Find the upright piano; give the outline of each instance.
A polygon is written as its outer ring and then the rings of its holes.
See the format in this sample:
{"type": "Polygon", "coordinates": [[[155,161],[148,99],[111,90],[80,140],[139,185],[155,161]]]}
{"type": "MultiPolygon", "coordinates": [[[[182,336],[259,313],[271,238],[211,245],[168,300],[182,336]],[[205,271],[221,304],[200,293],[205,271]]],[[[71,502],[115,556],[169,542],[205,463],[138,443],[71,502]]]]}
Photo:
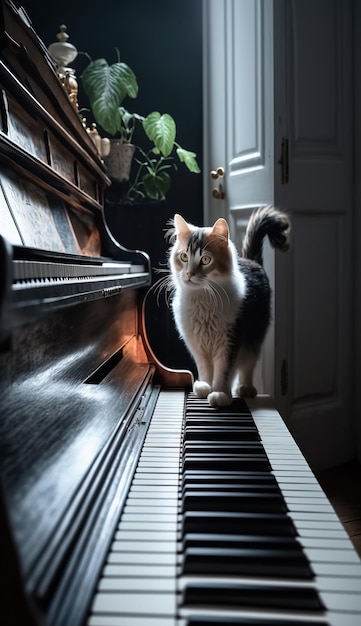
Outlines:
{"type": "Polygon", "coordinates": [[[236,397],[230,409],[213,409],[191,393],[192,374],[168,369],[157,360],[147,340],[144,304],[150,280],[150,261],[144,252],[126,250],[109,232],[103,215],[103,193],[109,181],[96,150],[57,75],[44,45],[38,38],[25,11],[6,0],[1,4],[0,61],[0,318],[0,520],[1,622],[6,626],[215,626],[227,625],[270,626],[358,626],[361,622],[361,562],[335,513],[268,396],[246,401],[236,397]]]}

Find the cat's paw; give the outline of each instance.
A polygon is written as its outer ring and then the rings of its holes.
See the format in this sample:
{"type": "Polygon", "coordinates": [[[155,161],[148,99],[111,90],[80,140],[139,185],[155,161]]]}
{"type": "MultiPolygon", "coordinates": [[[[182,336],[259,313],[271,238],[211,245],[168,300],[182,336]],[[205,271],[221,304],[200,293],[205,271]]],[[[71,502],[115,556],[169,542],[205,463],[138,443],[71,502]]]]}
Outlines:
{"type": "Polygon", "coordinates": [[[228,394],[224,392],[216,391],[214,391],[209,394],[207,400],[208,398],[209,405],[212,407],[222,407],[229,406],[232,402],[232,397],[228,394]]]}
{"type": "Polygon", "coordinates": [[[239,388],[239,395],[242,397],[254,398],[257,394],[257,389],[253,386],[241,385],[239,388]]]}
{"type": "Polygon", "coordinates": [[[212,390],[210,385],[207,382],[198,380],[194,382],[193,390],[195,394],[196,394],[198,398],[203,398],[203,399],[208,397],[212,390]]]}

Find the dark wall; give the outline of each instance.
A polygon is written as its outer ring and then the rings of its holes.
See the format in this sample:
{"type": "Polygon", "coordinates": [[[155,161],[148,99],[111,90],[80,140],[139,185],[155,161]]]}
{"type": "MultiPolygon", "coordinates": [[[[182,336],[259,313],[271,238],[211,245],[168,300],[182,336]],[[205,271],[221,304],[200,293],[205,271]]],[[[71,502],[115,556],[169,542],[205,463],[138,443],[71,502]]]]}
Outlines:
{"type": "MultiPolygon", "coordinates": [[[[45,0],[23,0],[23,5],[29,16],[35,30],[47,46],[56,39],[61,24],[66,24],[70,42],[80,51],[87,52],[92,58],[105,57],[109,64],[117,60],[116,47],[120,50],[120,59],[129,65],[136,75],[139,86],[139,94],[136,100],[128,99],[123,103],[129,110],[145,115],[154,110],[170,113],[175,119],[177,126],[177,140],[183,147],[196,153],[199,166],[202,170],[202,0],[105,0],[92,6],[87,2],[75,0],[62,0],[56,3],[50,3],[45,0]]],[[[145,249],[150,253],[153,268],[165,265],[167,245],[164,241],[163,233],[167,220],[177,212],[193,223],[203,224],[203,205],[202,174],[190,174],[183,164],[177,170],[172,176],[172,186],[161,213],[154,214],[154,220],[143,218],[140,226],[138,215],[134,216],[143,239],[133,246],[122,240],[126,235],[121,216],[116,206],[110,207],[110,199],[114,200],[115,185],[107,192],[106,217],[115,238],[127,246],[145,249]]],[[[177,335],[171,315],[161,297],[159,306],[154,295],[149,304],[149,338],[158,357],[166,366],[177,368],[192,368],[192,362],[177,335]]],[[[80,56],[71,64],[79,76],[87,63],[84,57],[80,56]]],[[[84,108],[88,104],[79,86],[79,106],[84,108]]],[[[159,276],[154,272],[154,281],[159,276]]]]}

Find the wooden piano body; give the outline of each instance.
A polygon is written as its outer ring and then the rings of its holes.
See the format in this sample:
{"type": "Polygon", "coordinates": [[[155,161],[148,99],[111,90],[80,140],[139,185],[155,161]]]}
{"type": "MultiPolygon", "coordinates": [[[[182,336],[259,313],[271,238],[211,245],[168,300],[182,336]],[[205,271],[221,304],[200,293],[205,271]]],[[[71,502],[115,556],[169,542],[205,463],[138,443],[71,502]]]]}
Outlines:
{"type": "MultiPolygon", "coordinates": [[[[142,305],[150,279],[150,264],[146,253],[127,250],[110,235],[103,217],[103,191],[109,183],[93,145],[56,75],[52,62],[24,12],[5,0],[1,6],[0,87],[0,267],[0,455],[1,489],[0,530],[2,589],[1,610],[7,626],[47,625],[52,626],[152,626],[224,624],[323,624],[356,626],[360,621],[361,571],[359,561],[338,520],[276,412],[271,412],[266,397],[248,403],[263,441],[268,441],[272,475],[276,473],[286,495],[293,489],[302,497],[299,505],[291,493],[288,510],[295,509],[295,524],[307,551],[319,543],[321,551],[320,573],[307,585],[314,589],[320,580],[323,602],[318,609],[290,609],[281,600],[279,612],[253,600],[226,607],[214,610],[191,600],[187,609],[187,575],[182,577],[182,508],[179,490],[183,478],[181,443],[190,373],[163,368],[147,343],[142,305]],[[120,519],[136,530],[139,503],[128,503],[131,492],[140,490],[144,499],[149,493],[154,499],[143,516],[146,532],[159,536],[172,564],[163,569],[159,541],[153,549],[143,532],[128,542],[125,574],[110,578],[110,589],[105,594],[98,590],[98,581],[120,519]],[[138,474],[145,463],[147,478],[136,484],[138,474]],[[165,492],[173,499],[162,503],[158,494],[165,492]],[[131,573],[138,562],[141,576],[131,573]],[[341,582],[338,577],[339,568],[345,572],[341,582]]],[[[283,599],[291,588],[284,579],[233,578],[241,598],[245,586],[252,593],[265,591],[268,598],[274,584],[283,599]]],[[[230,419],[249,420],[243,403],[236,404],[230,419]]],[[[209,412],[204,400],[200,415],[209,412]]],[[[194,411],[190,409],[189,428],[194,411]]]]}
{"type": "MultiPolygon", "coordinates": [[[[120,472],[124,483],[133,463],[120,453],[130,443],[127,454],[135,457],[137,445],[128,431],[135,415],[140,416],[155,380],[156,369],[146,352],[147,345],[142,336],[141,305],[143,292],[150,283],[150,262],[146,254],[125,249],[111,237],[103,217],[103,191],[109,182],[95,148],[58,78],[46,49],[33,30],[25,13],[6,1],[1,6],[0,113],[0,235],[1,280],[0,301],[1,333],[0,375],[2,508],[3,524],[9,524],[18,553],[21,575],[26,581],[26,592],[46,607],[59,580],[78,579],[77,594],[88,594],[81,587],[90,589],[79,561],[70,566],[69,555],[77,544],[95,559],[100,536],[118,513],[110,478],[120,472]],[[85,528],[96,513],[100,517],[92,530],[85,528]]],[[[5,546],[9,537],[2,534],[1,544],[5,546]]],[[[64,597],[74,602],[67,587],[64,597]]],[[[181,382],[182,376],[176,373],[173,382],[181,382]]]]}

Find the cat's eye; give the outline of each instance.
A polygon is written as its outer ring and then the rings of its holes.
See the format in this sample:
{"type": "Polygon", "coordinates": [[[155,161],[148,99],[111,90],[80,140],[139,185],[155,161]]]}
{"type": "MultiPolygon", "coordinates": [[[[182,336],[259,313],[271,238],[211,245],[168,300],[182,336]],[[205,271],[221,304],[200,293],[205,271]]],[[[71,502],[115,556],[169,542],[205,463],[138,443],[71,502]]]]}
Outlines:
{"type": "Polygon", "coordinates": [[[202,265],[206,265],[210,264],[211,260],[211,257],[208,255],[204,255],[201,257],[201,261],[202,265]]]}
{"type": "Polygon", "coordinates": [[[181,252],[179,256],[180,256],[180,260],[183,262],[187,262],[188,260],[188,256],[186,252],[181,252]]]}

